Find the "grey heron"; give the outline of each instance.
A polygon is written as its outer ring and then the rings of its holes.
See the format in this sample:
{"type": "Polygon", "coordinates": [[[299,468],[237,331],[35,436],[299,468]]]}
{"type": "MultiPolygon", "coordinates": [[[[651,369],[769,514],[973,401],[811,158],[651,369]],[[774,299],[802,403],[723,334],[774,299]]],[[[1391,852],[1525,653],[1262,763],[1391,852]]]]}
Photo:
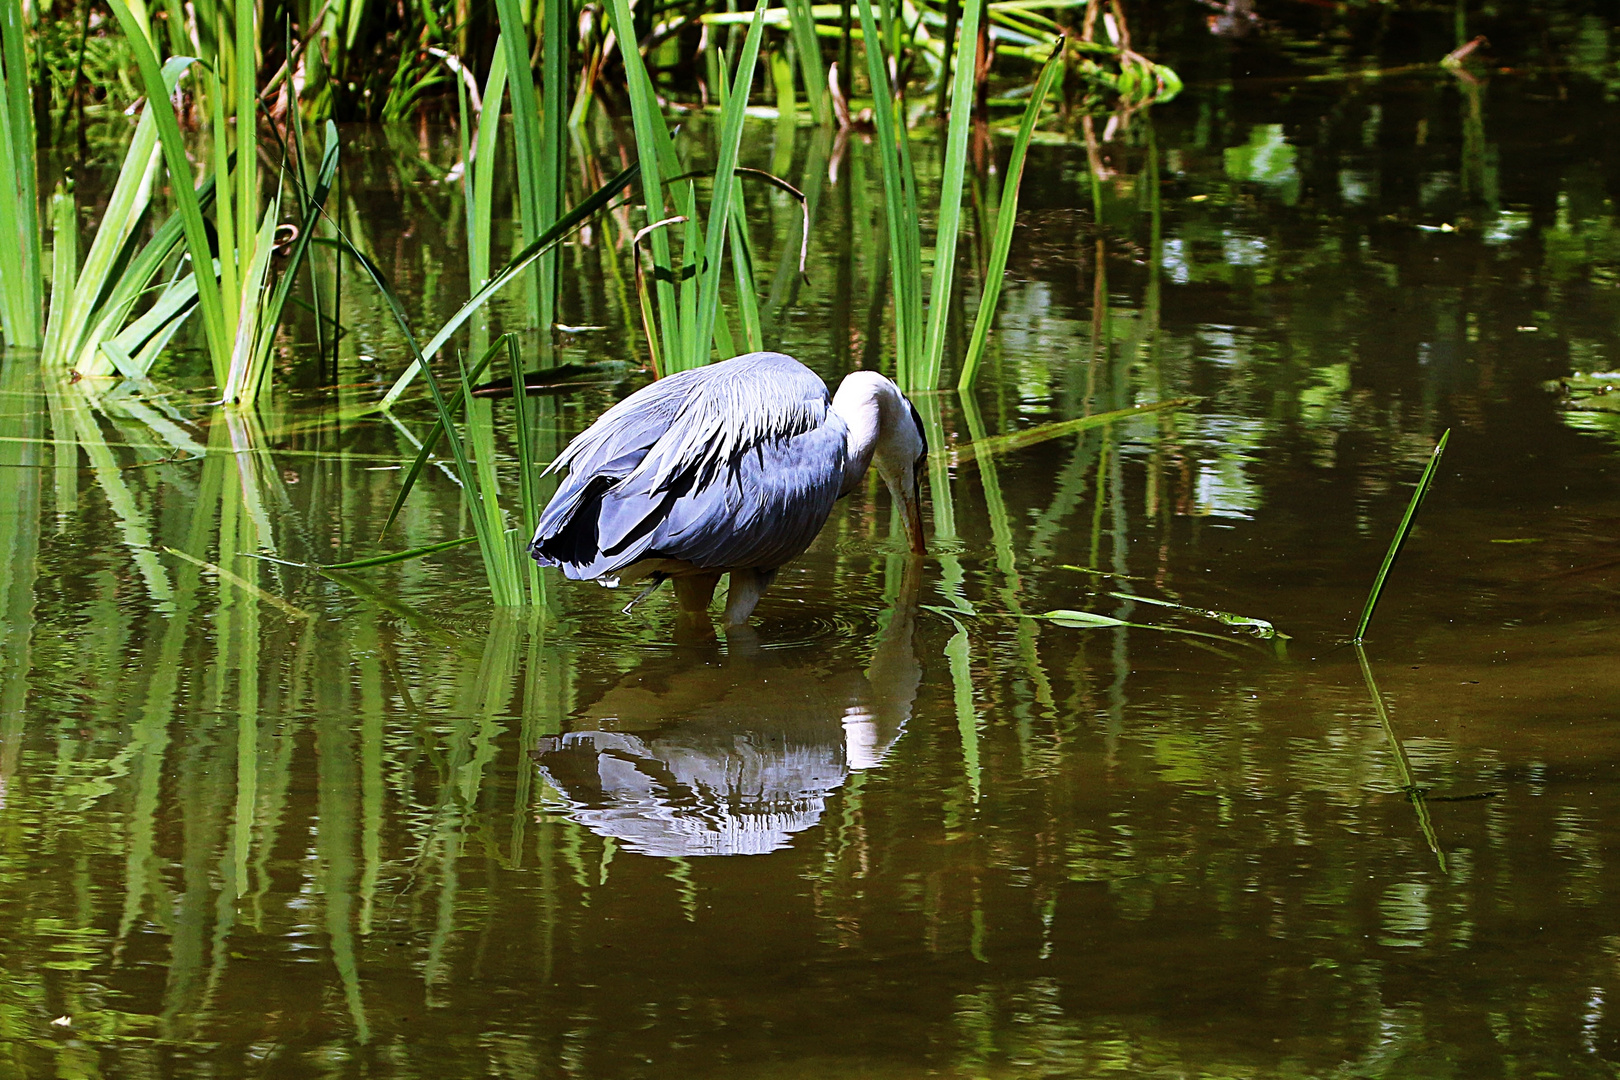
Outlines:
{"type": "Polygon", "coordinates": [[[928,445],[916,410],[890,379],[873,371],[849,373],[833,396],[818,375],[788,355],[761,351],[662,378],[614,405],[562,452],[549,470],[568,473],[542,514],[529,552],[542,565],[558,567],[567,577],[615,587],[645,578],[673,581],[681,608],[689,614],[705,613],[722,574],[731,575],[723,623],[731,629],[744,625],[778,568],[809,548],[839,498],[853,490],[874,464],[899,506],[912,552],[924,551],[918,495],[928,445]]]}

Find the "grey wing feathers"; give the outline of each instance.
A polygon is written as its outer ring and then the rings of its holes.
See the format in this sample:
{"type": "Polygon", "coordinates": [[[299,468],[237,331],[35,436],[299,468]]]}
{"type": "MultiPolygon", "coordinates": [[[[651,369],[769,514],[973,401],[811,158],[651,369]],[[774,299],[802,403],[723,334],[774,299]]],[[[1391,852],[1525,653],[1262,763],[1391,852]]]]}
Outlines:
{"type": "Polygon", "coordinates": [[[780,354],[759,353],[669,376],[612,407],[551,465],[569,472],[541,519],[530,551],[543,563],[561,566],[571,578],[607,575],[650,555],[683,560],[704,568],[775,567],[805,550],[819,530],[841,489],[846,437],[843,421],[831,411],[825,383],[797,361],[780,354]]]}

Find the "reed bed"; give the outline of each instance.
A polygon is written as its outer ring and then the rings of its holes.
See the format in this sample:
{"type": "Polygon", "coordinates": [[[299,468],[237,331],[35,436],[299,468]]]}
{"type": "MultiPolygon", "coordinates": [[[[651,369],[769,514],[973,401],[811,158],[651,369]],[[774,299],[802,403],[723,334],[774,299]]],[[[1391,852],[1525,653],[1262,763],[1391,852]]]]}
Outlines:
{"type": "Polygon", "coordinates": [[[1065,70],[1082,70],[1089,94],[1104,86],[1129,110],[1174,89],[1130,48],[1119,3],[1108,0],[1114,46],[1091,40],[1102,0],[1059,4],[1086,17],[1077,40],[1052,18],[1010,0],[844,6],[759,0],[751,10],[654,10],[646,0],[609,0],[599,22],[570,2],[531,6],[500,0],[487,12],[422,6],[423,31],[384,83],[357,71],[369,24],[365,0],[294,8],[280,27],[267,26],[261,0],[207,0],[156,25],[133,0],[109,0],[145,99],[105,212],[81,260],[78,204],[68,184],[51,197],[52,291],[45,311],[31,118],[35,115],[18,0],[0,0],[0,169],[27,198],[0,207],[0,233],[25,242],[0,246],[0,329],[12,346],[41,345],[46,370],[142,380],[184,333],[202,341],[221,406],[250,411],[267,388],[277,338],[301,280],[308,280],[320,353],[346,333],[339,310],[341,263],[348,262],[376,287],[408,343],[404,367],[378,405],[392,411],[420,376],[436,418],[417,465],[404,476],[392,520],[437,446],[448,446],[497,605],[533,604],[544,590],[516,540],[538,513],[532,422],[525,394],[514,397],[511,431],[498,432],[491,406],[468,392],[487,365],[502,357],[514,386],[524,385],[529,364],[551,365],[561,243],[633,184],[640,189],[618,238],[633,265],[633,302],[655,377],[768,346],[798,282],[785,252],[767,294],[758,284],[743,181],[771,184],[796,198],[804,215],[798,266],[801,276],[820,176],[801,191],[785,180],[799,117],[819,128],[823,156],[835,125],[851,125],[851,99],[828,61],[835,49],[849,72],[855,47],[861,49],[883,180],[888,269],[872,310],[893,306],[893,375],[909,390],[933,390],[946,382],[974,117],[984,114],[988,92],[985,51],[1039,65],[1021,112],[981,279],[976,319],[955,380],[969,390],[981,365],[1015,228],[1022,164],[1065,70]],[[410,116],[448,97],[455,102],[466,235],[468,300],[421,346],[389,282],[347,229],[325,212],[340,166],[336,115],[410,116]],[[570,163],[598,94],[615,82],[629,104],[628,167],[591,187],[598,168],[570,163]],[[930,86],[939,114],[937,202],[926,244],[913,127],[926,122],[930,86]],[[763,87],[777,117],[780,154],[771,171],[742,166],[744,124],[763,87]],[[672,107],[713,111],[709,165],[694,170],[685,132],[671,129],[672,107]],[[517,292],[505,326],[540,329],[528,360],[509,333],[490,344],[485,305],[508,286],[517,292]],[[522,462],[516,493],[497,482],[497,445],[512,446],[522,462]],[[510,192],[515,253],[495,252],[503,193],[510,192]],[[682,68],[688,28],[701,30],[702,75],[678,75],[682,68]],[[306,276],[316,244],[332,253],[330,282],[306,276]],[[304,123],[320,117],[325,149],[314,159],[304,123]],[[167,190],[168,217],[154,222],[157,190],[167,190]],[[367,104],[344,101],[359,86],[367,104]],[[565,211],[569,189],[586,192],[565,211]]]}

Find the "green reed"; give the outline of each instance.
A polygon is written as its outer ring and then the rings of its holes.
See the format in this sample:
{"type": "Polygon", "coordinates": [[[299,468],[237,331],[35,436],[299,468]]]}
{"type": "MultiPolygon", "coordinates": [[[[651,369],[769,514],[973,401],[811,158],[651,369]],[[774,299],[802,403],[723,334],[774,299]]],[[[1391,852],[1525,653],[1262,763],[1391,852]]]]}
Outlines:
{"type": "Polygon", "coordinates": [[[1374,580],[1351,641],[1358,645],[1362,643],[1374,611],[1394,564],[1414,525],[1416,515],[1433,482],[1450,433],[1448,428],[1440,437],[1414,491],[1374,580]]]}
{"type": "MultiPolygon", "coordinates": [[[[858,2],[877,131],[877,150],[883,172],[894,309],[897,381],[907,390],[932,389],[940,385],[962,213],[962,196],[976,72],[974,58],[985,0],[969,0],[963,5],[952,72],[949,117],[945,134],[932,275],[925,284],[917,173],[914,166],[902,87],[892,86],[888,73],[895,53],[873,44],[884,40],[870,0],[858,2]]],[[[1038,116],[1044,93],[1027,110],[1038,116]]]]}
{"type": "Polygon", "coordinates": [[[607,181],[564,214],[532,243],[514,255],[504,267],[475,291],[472,295],[424,346],[418,347],[408,325],[403,306],[377,267],[347,238],[339,237],[341,248],[358,263],[380,292],[391,315],[406,334],[411,360],[379,404],[384,409],[392,407],[423,369],[423,364],[431,360],[448,340],[499,291],[518,278],[539,258],[559,244],[587,221],[603,211],[618,193],[635,180],[640,171],[640,164],[632,164],[607,181]]]}
{"type": "MultiPolygon", "coordinates": [[[[716,345],[724,356],[732,355],[730,328],[718,312],[727,241],[732,239],[733,201],[738,203],[736,168],[748,98],[757,64],[768,0],[759,0],[721,110],[718,144],[707,217],[700,217],[693,180],[682,174],[658,97],[637,48],[622,48],[647,222],[639,235],[646,236],[652,257],[652,287],[642,291],[642,306],[655,368],[662,375],[707,364],[716,345]],[[668,230],[683,225],[680,265],[674,263],[668,230]],[[666,197],[673,203],[675,214],[666,217],[666,197]]],[[[628,0],[611,0],[609,14],[620,43],[637,41],[628,0]]],[[[738,276],[737,291],[752,289],[752,282],[738,276]]]]}
{"type": "Polygon", "coordinates": [[[0,201],[0,328],[7,344],[25,348],[39,347],[43,333],[44,297],[43,259],[38,208],[31,74],[26,57],[24,19],[21,0],[0,0],[0,187],[8,196],[0,201]]]}
{"type": "Polygon", "coordinates": [[[998,304],[1017,217],[1018,198],[1027,152],[1046,98],[1062,69],[1064,41],[1061,37],[1040,73],[1014,139],[995,224],[980,301],[967,351],[963,359],[958,381],[958,391],[969,391],[976,380],[990,329],[998,304]]]}
{"type": "MultiPolygon", "coordinates": [[[[274,285],[270,263],[282,206],[282,187],[265,199],[258,170],[257,16],[254,0],[236,0],[228,14],[223,4],[212,6],[213,22],[198,16],[199,38],[208,29],[214,64],[198,77],[210,114],[212,154],[205,167],[214,183],[214,235],[217,239],[217,263],[201,200],[191,186],[192,167],[169,92],[170,84],[140,21],[125,0],[112,0],[112,7],[134,51],[181,220],[192,269],[190,275],[221,402],[250,407],[263,385],[273,341],[290,285],[315,230],[302,228],[293,256],[274,285]]],[[[321,174],[328,187],[336,169],[337,129],[328,124],[321,174]]],[[[306,227],[319,215],[326,189],[318,181],[304,208],[306,227]]],[[[168,68],[174,80],[195,62],[179,57],[168,68]]]]}

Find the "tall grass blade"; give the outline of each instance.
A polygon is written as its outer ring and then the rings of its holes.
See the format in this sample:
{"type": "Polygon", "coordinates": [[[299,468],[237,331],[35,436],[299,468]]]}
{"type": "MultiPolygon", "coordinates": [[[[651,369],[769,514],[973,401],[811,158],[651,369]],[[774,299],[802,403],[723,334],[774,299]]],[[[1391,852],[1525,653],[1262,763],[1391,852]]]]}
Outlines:
{"type": "MultiPolygon", "coordinates": [[[[423,441],[416,457],[404,473],[400,489],[379,533],[379,538],[384,535],[395,521],[416,481],[430,459],[444,432],[443,418],[437,420],[423,441]]],[[[502,335],[480,358],[468,374],[469,381],[476,382],[491,362],[507,344],[512,335],[502,335]]],[[[459,388],[449,404],[452,414],[462,407],[463,397],[459,388]]],[[[527,395],[515,394],[516,398],[527,395]]]]}
{"type": "MultiPolygon", "coordinates": [[[[168,286],[153,309],[120,331],[131,310],[142,297],[150,282],[184,238],[184,221],[177,212],[169,217],[146,244],[113,278],[109,291],[93,310],[94,322],[84,330],[76,361],[71,353],[63,353],[63,363],[90,374],[100,369],[100,363],[89,358],[89,354],[99,346],[121,373],[132,378],[144,377],[150,366],[150,361],[133,369],[123,367],[115,341],[121,342],[126,354],[138,344],[125,335],[158,308],[181,299],[175,293],[184,292],[184,307],[175,311],[174,318],[181,321],[197,303],[196,282],[184,263],[177,267],[168,286]]],[[[216,186],[214,177],[210,174],[193,191],[200,211],[205,213],[214,205],[216,186]]],[[[149,347],[140,345],[138,352],[145,353],[149,347]]],[[[70,326],[63,334],[70,336],[74,331],[70,326]]],[[[104,218],[102,228],[107,228],[109,222],[104,218]]],[[[170,333],[180,325],[176,320],[170,333]]]]}
{"type": "MultiPolygon", "coordinates": [[[[492,261],[491,238],[493,215],[493,185],[501,112],[501,100],[506,91],[507,75],[506,50],[498,45],[491,62],[482,97],[476,136],[470,151],[464,150],[464,191],[467,211],[470,289],[475,292],[488,283],[492,261]]],[[[463,107],[462,131],[467,131],[467,115],[463,107]]],[[[465,99],[465,86],[458,80],[458,88],[465,99]]]]}
{"type": "MultiPolygon", "coordinates": [[[[541,200],[542,179],[540,157],[542,141],[539,108],[529,62],[529,36],[519,0],[495,0],[501,34],[498,42],[504,47],[511,104],[519,199],[520,234],[524,248],[533,244],[548,226],[541,200]]],[[[527,295],[530,320],[538,321],[542,315],[541,283],[535,278],[530,280],[527,295]]],[[[493,107],[499,111],[498,100],[493,107]]]]}
{"type": "MultiPolygon", "coordinates": [[[[664,180],[681,172],[657,97],[639,50],[635,21],[627,0],[608,0],[608,16],[622,54],[636,144],[646,218],[649,224],[665,218],[664,180]]],[[[660,317],[656,320],[664,364],[678,370],[683,365],[679,334],[679,301],[674,284],[665,274],[672,264],[668,235],[662,230],[655,230],[648,238],[655,268],[653,289],[660,317]]],[[[690,216],[683,207],[678,212],[690,216]]]]}
{"type": "Polygon", "coordinates": [[[1060,38],[1039,76],[1014,140],[1000,206],[997,212],[994,235],[980,302],[967,351],[959,374],[958,389],[965,392],[971,389],[977,377],[989,331],[994,320],[1016,223],[1020,185],[1029,146],[1046,98],[1062,69],[1064,40],[1060,38]]]}
{"type": "Polygon", "coordinates": [[[832,121],[832,110],[826,70],[810,0],[785,0],[791,33],[808,102],[816,123],[825,126],[832,121]]]}
{"type": "MultiPolygon", "coordinates": [[[[128,376],[138,374],[119,367],[119,348],[105,349],[119,332],[130,312],[183,235],[183,222],[173,215],[137,253],[137,229],[149,204],[151,186],[161,161],[155,116],[143,110],[83,267],[75,267],[77,230],[71,193],[59,192],[53,201],[56,211],[53,286],[42,354],[42,364],[87,375],[107,375],[116,367],[128,376]]],[[[172,92],[190,61],[179,57],[163,65],[164,84],[172,92]]],[[[213,202],[212,176],[193,193],[204,212],[213,202]]],[[[171,314],[183,318],[194,304],[194,300],[171,314]]]]}
{"type": "Polygon", "coordinates": [[[1362,643],[1376,606],[1393,566],[1411,531],[1418,511],[1433,482],[1441,458],[1449,438],[1449,427],[1441,436],[1421,476],[1376,576],[1351,641],[1358,645],[1362,643]]]}
{"type": "Polygon", "coordinates": [[[735,172],[749,92],[753,79],[769,0],[759,0],[722,114],[719,152],[712,190],[704,249],[708,256],[702,277],[692,353],[687,358],[689,366],[699,366],[709,359],[711,339],[715,334],[724,257],[731,221],[731,206],[738,184],[735,172]]]}
{"type": "MultiPolygon", "coordinates": [[[[635,180],[640,169],[640,163],[633,163],[575,206],[531,244],[515,255],[511,261],[468,300],[435,335],[424,349],[417,350],[412,340],[413,359],[382,400],[381,407],[388,408],[395,402],[419,372],[424,361],[430,360],[457,329],[493,295],[516,277],[544,252],[559,243],[587,220],[605,208],[619,191],[635,180]]],[[[343,238],[339,243],[359,263],[389,302],[392,316],[409,332],[404,313],[375,264],[350,242],[343,238]]]]}
{"type": "Polygon", "coordinates": [[[179,215],[183,223],[187,245],[198,280],[199,306],[209,349],[218,382],[223,385],[230,352],[230,338],[226,330],[226,315],[219,285],[212,272],[212,254],[207,229],[190,179],[192,170],[178,122],[157,57],[126,0],[109,0],[137,62],[147,94],[147,109],[154,115],[179,215]]]}
{"type": "Polygon", "coordinates": [[[252,256],[239,282],[239,304],[230,365],[222,393],[222,401],[231,404],[249,404],[256,394],[262,369],[256,362],[259,356],[257,328],[263,311],[262,300],[279,212],[279,197],[270,203],[256,232],[252,233],[252,243],[246,249],[252,256]]]}
{"type": "Polygon", "coordinates": [[[195,275],[189,273],[169,283],[155,304],[116,335],[100,343],[100,351],[121,375],[134,379],[145,378],[159,354],[195,307],[197,296],[195,275]]]}
{"type": "Polygon", "coordinates": [[[275,333],[299,270],[304,264],[327,198],[336,178],[339,162],[339,138],[336,125],[328,119],[325,126],[325,144],[321,161],[301,214],[302,226],[268,300],[259,314],[260,338],[255,346],[250,370],[244,375],[244,384],[247,389],[246,402],[251,400],[269,366],[275,333]]]}
{"type": "MultiPolygon", "coordinates": [[[[569,32],[573,7],[567,0],[547,0],[543,6],[541,62],[542,68],[542,108],[537,181],[541,228],[552,225],[564,212],[568,139],[565,111],[569,93],[569,32]]],[[[558,295],[558,252],[554,249],[542,255],[539,267],[539,286],[541,297],[542,353],[548,355],[558,295]]]]}
{"type": "Polygon", "coordinates": [[[933,389],[938,386],[942,368],[955,267],[976,67],[971,49],[976,50],[984,0],[965,0],[958,41],[944,161],[929,308],[920,371],[914,375],[909,389],[933,389]]]}
{"type": "MultiPolygon", "coordinates": [[[[238,267],[246,267],[254,282],[251,288],[246,280],[242,281],[242,310],[247,309],[251,297],[251,312],[257,315],[260,289],[258,282],[262,279],[260,250],[273,236],[276,218],[271,215],[268,220],[269,236],[262,243],[254,229],[260,215],[257,141],[258,5],[255,0],[234,0],[232,26],[234,37],[232,54],[234,83],[233,91],[234,145],[237,152],[234,171],[237,245],[251,242],[245,251],[238,248],[234,259],[238,267]]],[[[237,338],[245,338],[251,347],[258,325],[257,317],[245,320],[238,318],[237,338]]],[[[221,262],[231,262],[231,249],[221,246],[221,262]]],[[[233,401],[237,398],[227,394],[226,400],[233,401]]],[[[216,115],[216,120],[223,121],[222,113],[216,115]]],[[[217,13],[223,14],[223,3],[217,13]]],[[[223,29],[223,19],[217,24],[223,29]]]]}
{"type": "Polygon", "coordinates": [[[23,348],[36,348],[41,344],[44,288],[35,155],[35,133],[31,92],[33,77],[28,67],[25,45],[25,19],[21,0],[0,0],[0,147],[0,190],[7,194],[0,202],[0,328],[8,344],[23,348]]]}
{"type": "Polygon", "coordinates": [[[78,215],[76,199],[72,190],[59,187],[52,197],[51,214],[53,232],[52,275],[53,287],[49,306],[42,358],[47,363],[51,362],[54,342],[52,328],[66,324],[77,292],[78,256],[78,215]]]}
{"type": "Polygon", "coordinates": [[[539,490],[540,470],[534,456],[529,401],[525,384],[523,360],[516,335],[504,335],[513,389],[512,401],[515,446],[518,457],[518,472],[520,519],[516,534],[515,557],[523,568],[531,602],[543,602],[543,582],[539,567],[526,553],[527,543],[535,532],[541,510],[539,490]]]}
{"type": "Polygon", "coordinates": [[[497,606],[507,607],[522,604],[521,578],[499,498],[499,486],[496,474],[492,402],[486,398],[475,398],[471,392],[472,384],[464,365],[458,365],[466,440],[472,451],[472,486],[463,479],[462,496],[475,518],[482,517],[482,528],[475,522],[475,531],[480,537],[480,549],[492,596],[497,606]]]}
{"type": "Polygon", "coordinates": [[[884,209],[890,253],[892,291],[895,310],[896,353],[896,375],[902,386],[910,388],[913,357],[921,345],[920,250],[919,224],[914,213],[908,214],[906,209],[916,201],[907,191],[915,186],[915,177],[907,168],[910,152],[901,150],[909,139],[902,104],[891,86],[883,48],[871,0],[857,0],[863,43],[874,102],[873,118],[877,134],[877,148],[884,181],[884,209]]]}

